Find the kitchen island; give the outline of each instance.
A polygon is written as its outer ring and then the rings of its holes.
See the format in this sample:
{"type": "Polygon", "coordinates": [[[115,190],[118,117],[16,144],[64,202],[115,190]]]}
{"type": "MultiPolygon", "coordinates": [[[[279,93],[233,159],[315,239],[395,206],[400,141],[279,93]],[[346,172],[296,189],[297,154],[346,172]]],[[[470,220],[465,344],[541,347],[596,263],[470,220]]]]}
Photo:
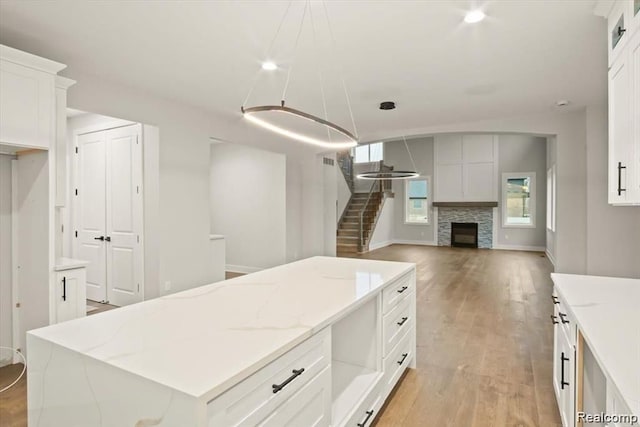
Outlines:
{"type": "Polygon", "coordinates": [[[369,425],[406,368],[415,366],[415,264],[325,257],[315,257],[92,316],[28,332],[28,400],[29,424],[41,426],[190,426],[315,425],[320,426],[369,425]]]}
{"type": "Polygon", "coordinates": [[[554,387],[564,427],[579,425],[589,422],[594,422],[616,427],[633,425],[629,420],[640,420],[640,280],[634,279],[565,274],[552,274],[554,293],[552,297],[554,312],[552,319],[554,326],[554,387]],[[620,418],[607,420],[594,418],[590,421],[579,414],[602,417],[607,416],[620,418]]]}

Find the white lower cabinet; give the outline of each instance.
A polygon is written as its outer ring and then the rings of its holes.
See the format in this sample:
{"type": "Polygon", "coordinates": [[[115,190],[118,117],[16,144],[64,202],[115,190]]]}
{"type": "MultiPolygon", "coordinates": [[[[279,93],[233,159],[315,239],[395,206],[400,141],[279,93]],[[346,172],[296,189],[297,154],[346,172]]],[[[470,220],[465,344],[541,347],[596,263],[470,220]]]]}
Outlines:
{"type": "Polygon", "coordinates": [[[58,323],[86,316],[86,268],[77,268],[55,272],[55,289],[53,294],[55,301],[55,323],[58,323]]]}
{"type": "Polygon", "coordinates": [[[415,273],[411,272],[390,284],[373,298],[295,347],[207,404],[207,426],[212,427],[288,426],[295,427],[319,426],[346,427],[369,427],[379,414],[380,409],[408,366],[415,362],[415,273]]]}
{"type": "Polygon", "coordinates": [[[262,427],[296,427],[300,426],[317,427],[329,426],[331,422],[331,374],[330,367],[326,367],[321,373],[307,383],[296,393],[270,415],[269,415],[265,421],[257,424],[262,427]]]}

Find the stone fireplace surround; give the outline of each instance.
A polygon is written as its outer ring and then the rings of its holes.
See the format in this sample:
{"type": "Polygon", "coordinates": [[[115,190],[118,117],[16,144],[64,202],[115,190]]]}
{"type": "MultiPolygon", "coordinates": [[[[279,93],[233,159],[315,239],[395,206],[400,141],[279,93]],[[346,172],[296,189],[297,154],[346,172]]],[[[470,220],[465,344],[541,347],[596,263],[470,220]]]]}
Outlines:
{"type": "Polygon", "coordinates": [[[485,206],[478,207],[476,206],[469,207],[457,206],[438,206],[438,222],[437,226],[438,246],[451,246],[451,222],[474,223],[478,223],[478,248],[493,248],[493,207],[485,206]]]}

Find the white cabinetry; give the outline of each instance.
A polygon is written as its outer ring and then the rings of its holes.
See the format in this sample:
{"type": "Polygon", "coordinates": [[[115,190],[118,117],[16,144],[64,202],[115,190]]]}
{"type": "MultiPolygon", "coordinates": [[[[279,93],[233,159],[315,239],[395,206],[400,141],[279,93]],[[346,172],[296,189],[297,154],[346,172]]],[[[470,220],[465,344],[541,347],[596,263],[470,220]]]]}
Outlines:
{"type": "Polygon", "coordinates": [[[55,114],[54,110],[55,100],[54,79],[56,73],[63,69],[64,65],[28,54],[8,47],[0,45],[0,143],[33,148],[49,148],[53,138],[55,114]]]}
{"type": "Polygon", "coordinates": [[[56,169],[56,207],[64,207],[67,190],[67,181],[66,179],[68,166],[67,121],[66,109],[67,107],[67,91],[76,81],[56,75],[55,94],[55,103],[56,119],[55,123],[56,169]]]}
{"type": "Polygon", "coordinates": [[[609,106],[609,172],[608,199],[610,204],[621,205],[640,205],[640,32],[637,28],[637,21],[632,0],[618,0],[613,6],[608,17],[609,67],[608,80],[609,106]]]}
{"type": "Polygon", "coordinates": [[[435,139],[435,187],[434,200],[440,202],[485,201],[496,201],[498,184],[498,141],[496,135],[438,135],[435,139]]]}
{"type": "Polygon", "coordinates": [[[84,267],[74,268],[56,272],[54,297],[55,305],[55,323],[57,323],[86,316],[86,268],[84,267]]]}
{"type": "Polygon", "coordinates": [[[84,318],[29,333],[29,421],[39,420],[41,425],[89,425],[99,414],[106,414],[103,425],[134,425],[141,420],[161,418],[166,426],[232,427],[267,426],[370,427],[406,368],[416,366],[415,266],[404,263],[315,257],[223,282],[143,302],[88,321],[84,318]],[[105,343],[97,358],[84,352],[88,341],[105,343]],[[99,407],[86,404],[86,389],[97,386],[99,407]],[[136,319],[136,328],[128,328],[126,339],[111,339],[131,320],[136,319]],[[56,364],[47,364],[52,342],[56,344],[56,364]],[[54,401],[41,399],[43,391],[61,398],[54,401]],[[184,343],[192,346],[187,364],[184,358],[184,343]],[[100,375],[89,378],[84,374],[88,367],[100,375]],[[54,381],[63,377],[69,381],[54,381]]]}
{"type": "Polygon", "coordinates": [[[562,422],[565,427],[574,425],[575,387],[575,358],[576,352],[574,344],[575,342],[575,336],[572,340],[574,326],[564,305],[564,302],[556,296],[553,296],[554,304],[554,313],[553,317],[554,329],[554,345],[553,384],[560,412],[562,422]]]}

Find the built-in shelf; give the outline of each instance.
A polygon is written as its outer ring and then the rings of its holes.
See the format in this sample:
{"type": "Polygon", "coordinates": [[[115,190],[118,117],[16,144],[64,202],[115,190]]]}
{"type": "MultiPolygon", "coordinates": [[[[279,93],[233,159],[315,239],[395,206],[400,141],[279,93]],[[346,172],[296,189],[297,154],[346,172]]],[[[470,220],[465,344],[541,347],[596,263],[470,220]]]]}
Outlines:
{"type": "Polygon", "coordinates": [[[498,207],[498,201],[490,201],[468,202],[435,202],[435,201],[431,204],[435,207],[498,207]]]}
{"type": "Polygon", "coordinates": [[[343,362],[332,360],[332,394],[333,398],[332,407],[332,415],[333,425],[339,426],[357,405],[365,394],[382,376],[382,372],[365,367],[343,362]]]}

